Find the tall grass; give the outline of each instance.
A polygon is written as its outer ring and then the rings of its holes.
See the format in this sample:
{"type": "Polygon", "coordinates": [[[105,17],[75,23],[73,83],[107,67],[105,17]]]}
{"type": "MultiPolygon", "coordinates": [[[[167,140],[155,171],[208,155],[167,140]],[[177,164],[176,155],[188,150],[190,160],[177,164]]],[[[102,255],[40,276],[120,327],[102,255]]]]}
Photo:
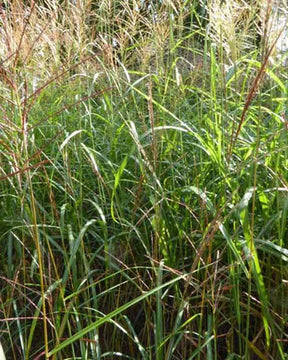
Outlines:
{"type": "Polygon", "coordinates": [[[137,1],[14,1],[4,1],[0,11],[1,56],[0,185],[1,191],[0,252],[0,339],[7,359],[166,359],[286,359],[288,351],[287,284],[288,143],[287,132],[287,50],[285,44],[287,5],[284,1],[137,1]]]}

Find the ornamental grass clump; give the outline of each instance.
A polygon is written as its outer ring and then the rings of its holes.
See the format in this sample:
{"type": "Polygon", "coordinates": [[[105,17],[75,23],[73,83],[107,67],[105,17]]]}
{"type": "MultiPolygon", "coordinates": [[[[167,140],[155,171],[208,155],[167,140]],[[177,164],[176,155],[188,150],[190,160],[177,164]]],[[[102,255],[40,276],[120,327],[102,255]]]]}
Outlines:
{"type": "Polygon", "coordinates": [[[287,50],[284,45],[286,7],[284,1],[108,1],[15,1],[3,2],[0,13],[0,103],[2,116],[0,120],[0,246],[0,342],[7,359],[99,359],[116,357],[134,359],[285,359],[287,351],[287,214],[288,210],[287,77],[285,69],[287,50]]]}

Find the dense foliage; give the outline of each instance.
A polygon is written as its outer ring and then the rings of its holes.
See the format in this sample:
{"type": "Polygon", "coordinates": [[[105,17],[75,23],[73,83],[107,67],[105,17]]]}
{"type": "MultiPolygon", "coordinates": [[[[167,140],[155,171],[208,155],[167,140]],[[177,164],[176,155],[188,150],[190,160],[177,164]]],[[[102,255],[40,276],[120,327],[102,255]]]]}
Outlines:
{"type": "Polygon", "coordinates": [[[211,0],[203,1],[79,0],[27,1],[3,1],[0,10],[0,104],[1,108],[0,129],[0,339],[7,359],[154,359],[158,360],[207,359],[288,359],[288,226],[287,47],[286,2],[273,0],[229,1],[211,0]]]}

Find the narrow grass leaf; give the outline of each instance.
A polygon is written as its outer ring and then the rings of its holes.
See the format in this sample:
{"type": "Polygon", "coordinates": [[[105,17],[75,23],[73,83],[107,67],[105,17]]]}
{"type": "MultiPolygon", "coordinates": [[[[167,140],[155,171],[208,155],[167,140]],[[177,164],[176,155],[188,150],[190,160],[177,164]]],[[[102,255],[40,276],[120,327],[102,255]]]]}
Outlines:
{"type": "Polygon", "coordinates": [[[138,303],[152,295],[156,293],[160,290],[181,280],[186,278],[183,276],[179,276],[165,283],[160,286],[153,289],[145,293],[123,305],[119,307],[105,316],[98,320],[85,327],[81,330],[69,338],[58,345],[48,353],[48,357],[49,357],[55,354],[66,347],[72,344],[76,341],[80,339],[89,332],[94,330],[100,326],[128,309],[134,305],[138,303]]]}
{"type": "Polygon", "coordinates": [[[1,342],[0,343],[0,360],[6,360],[6,359],[3,348],[1,342]]]}
{"type": "Polygon", "coordinates": [[[70,139],[74,137],[78,134],[84,131],[85,130],[79,129],[81,130],[77,130],[73,132],[64,140],[60,146],[59,150],[62,151],[63,149],[67,144],[70,140],[70,139]]]}

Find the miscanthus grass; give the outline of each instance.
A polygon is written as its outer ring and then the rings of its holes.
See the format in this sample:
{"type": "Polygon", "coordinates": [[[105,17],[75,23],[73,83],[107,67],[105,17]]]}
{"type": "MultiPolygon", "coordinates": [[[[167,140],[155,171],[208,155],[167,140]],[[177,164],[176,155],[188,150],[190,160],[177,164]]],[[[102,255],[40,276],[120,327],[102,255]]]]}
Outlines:
{"type": "Polygon", "coordinates": [[[287,3],[283,1],[189,1],[108,1],[14,1],[1,1],[0,14],[1,55],[0,126],[0,323],[1,359],[116,359],[170,360],[191,359],[287,359],[288,344],[288,243],[288,210],[287,25],[287,3]]]}

